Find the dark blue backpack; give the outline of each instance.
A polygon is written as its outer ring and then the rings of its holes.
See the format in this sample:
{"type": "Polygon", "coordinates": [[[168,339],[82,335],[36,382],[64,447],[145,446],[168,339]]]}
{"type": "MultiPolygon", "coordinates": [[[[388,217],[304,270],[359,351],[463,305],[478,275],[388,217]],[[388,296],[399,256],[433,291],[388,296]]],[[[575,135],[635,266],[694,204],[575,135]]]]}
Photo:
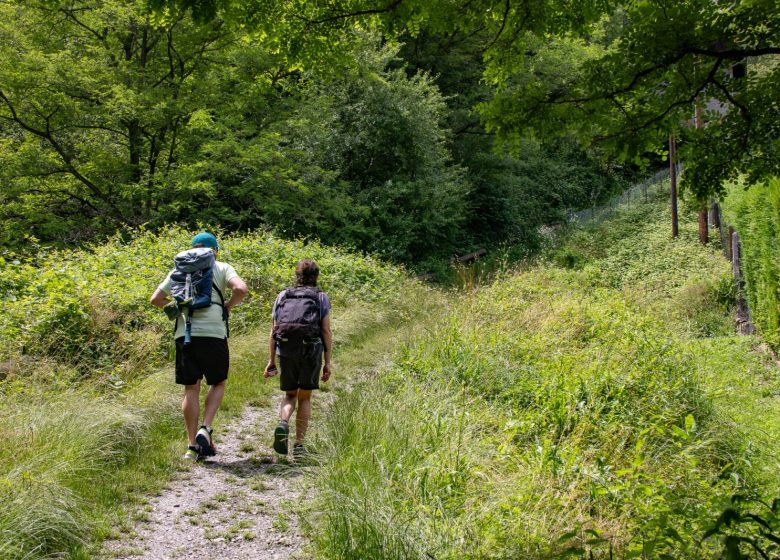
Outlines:
{"type": "MultiPolygon", "coordinates": [[[[213,271],[216,260],[214,253],[210,248],[194,248],[177,254],[174,258],[174,270],[171,274],[171,296],[176,302],[179,309],[186,313],[185,326],[185,344],[189,344],[191,340],[191,332],[192,314],[194,310],[206,308],[215,303],[223,307],[223,320],[227,321],[223,295],[219,289],[213,281],[213,271]],[[216,291],[220,298],[220,303],[212,302],[212,289],[216,291]]],[[[178,326],[178,318],[174,330],[178,326]]]]}

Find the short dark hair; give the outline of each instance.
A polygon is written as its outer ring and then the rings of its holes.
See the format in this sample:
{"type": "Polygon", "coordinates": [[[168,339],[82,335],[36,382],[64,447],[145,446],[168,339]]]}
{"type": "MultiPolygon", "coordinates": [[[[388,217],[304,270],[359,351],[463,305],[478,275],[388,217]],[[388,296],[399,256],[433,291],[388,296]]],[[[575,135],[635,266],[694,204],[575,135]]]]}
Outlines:
{"type": "Polygon", "coordinates": [[[320,270],[317,263],[310,259],[304,259],[299,261],[296,267],[295,273],[297,286],[309,286],[316,287],[320,270]]]}

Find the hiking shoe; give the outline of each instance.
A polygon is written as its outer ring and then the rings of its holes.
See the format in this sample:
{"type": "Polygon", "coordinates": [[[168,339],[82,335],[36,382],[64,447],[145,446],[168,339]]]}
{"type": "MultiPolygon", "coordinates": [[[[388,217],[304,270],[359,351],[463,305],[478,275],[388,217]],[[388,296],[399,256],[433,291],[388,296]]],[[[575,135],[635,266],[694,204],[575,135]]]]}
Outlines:
{"type": "Polygon", "coordinates": [[[307,455],[307,451],[303,443],[295,443],[293,449],[293,458],[300,459],[307,455]]]}
{"type": "Polygon", "coordinates": [[[188,446],[188,449],[183,456],[183,459],[190,461],[197,461],[200,457],[200,450],[199,446],[188,446]]]}
{"type": "Polygon", "coordinates": [[[212,437],[213,429],[208,429],[204,426],[201,426],[196,435],[196,441],[200,449],[200,453],[202,457],[214,456],[216,453],[216,449],[212,441],[212,437]]]}
{"type": "Polygon", "coordinates": [[[288,451],[288,442],[289,428],[288,424],[284,422],[280,422],[274,432],[274,436],[273,449],[278,453],[282,455],[287,455],[288,451]]]}

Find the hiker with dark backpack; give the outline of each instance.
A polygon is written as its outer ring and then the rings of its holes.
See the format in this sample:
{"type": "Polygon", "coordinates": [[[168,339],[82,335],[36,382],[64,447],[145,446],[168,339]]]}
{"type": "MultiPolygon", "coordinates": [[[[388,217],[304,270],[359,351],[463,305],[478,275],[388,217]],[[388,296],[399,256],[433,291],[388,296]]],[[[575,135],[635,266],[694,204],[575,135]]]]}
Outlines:
{"type": "Polygon", "coordinates": [[[175,255],[173,269],[155,291],[150,300],[152,304],[163,309],[174,324],[174,336],[176,345],[175,372],[176,383],[184,386],[182,409],[189,442],[184,458],[191,460],[197,460],[216,454],[211,425],[223,399],[229,367],[228,337],[229,333],[228,320],[232,309],[243,300],[249,289],[231,265],[216,260],[219,248],[216,237],[209,233],[200,233],[191,240],[192,248],[175,255]],[[199,394],[203,376],[210,387],[206,397],[202,424],[198,427],[200,416],[199,394]],[[225,299],[226,289],[232,290],[229,299],[225,299]]]}
{"type": "Polygon", "coordinates": [[[331,377],[332,335],[330,324],[330,301],[325,293],[316,287],[320,270],[314,261],[304,258],[296,267],[296,286],[281,291],[274,304],[272,314],[273,324],[269,339],[269,360],[263,375],[268,378],[278,373],[276,361],[278,356],[280,373],[280,389],[285,392],[279,407],[280,421],[274,433],[273,449],[284,456],[288,454],[289,420],[296,411],[294,456],[300,458],[306,451],[303,444],[311,413],[312,391],[319,389],[320,373],[323,383],[331,377]]]}

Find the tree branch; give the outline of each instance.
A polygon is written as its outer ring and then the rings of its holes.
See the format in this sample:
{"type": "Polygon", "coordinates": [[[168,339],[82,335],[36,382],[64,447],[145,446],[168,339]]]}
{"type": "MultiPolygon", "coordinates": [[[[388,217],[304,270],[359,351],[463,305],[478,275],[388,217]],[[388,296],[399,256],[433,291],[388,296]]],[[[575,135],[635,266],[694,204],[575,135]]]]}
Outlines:
{"type": "MultiPolygon", "coordinates": [[[[628,130],[633,133],[643,130],[661,121],[667,117],[671,111],[677,108],[694,103],[700,94],[705,90],[707,85],[713,83],[714,78],[721,65],[722,60],[716,60],[707,76],[703,81],[689,97],[669,104],[661,113],[656,115],[640,124],[629,127],[628,130]]],[[[618,138],[626,132],[622,130],[616,133],[597,137],[597,140],[606,140],[618,138]]]]}
{"type": "Polygon", "coordinates": [[[75,14],[76,10],[71,8],[60,7],[59,12],[65,15],[69,19],[98,39],[106,48],[110,48],[106,40],[107,30],[101,33],[93,29],[77,18],[75,14]]]}
{"type": "Polygon", "coordinates": [[[506,26],[510,9],[510,0],[505,0],[505,7],[501,25],[497,33],[493,39],[488,45],[485,49],[485,51],[490,50],[496,43],[502,34],[506,26]]]}
{"type": "Polygon", "coordinates": [[[103,202],[112,212],[114,219],[124,224],[128,223],[122,213],[96,184],[81,173],[75,165],[72,157],[54,137],[51,131],[50,124],[47,120],[45,129],[36,128],[28,123],[19,116],[16,109],[2,90],[0,90],[0,98],[7,106],[15,123],[23,129],[32,134],[47,141],[65,164],[69,173],[87,187],[90,192],[97,198],[103,202]]]}
{"type": "Polygon", "coordinates": [[[296,14],[293,16],[311,25],[316,25],[328,23],[332,23],[336,21],[370,15],[375,15],[393,12],[404,0],[392,0],[388,5],[383,8],[379,8],[360,10],[353,12],[349,12],[338,14],[315,20],[296,14]]]}

